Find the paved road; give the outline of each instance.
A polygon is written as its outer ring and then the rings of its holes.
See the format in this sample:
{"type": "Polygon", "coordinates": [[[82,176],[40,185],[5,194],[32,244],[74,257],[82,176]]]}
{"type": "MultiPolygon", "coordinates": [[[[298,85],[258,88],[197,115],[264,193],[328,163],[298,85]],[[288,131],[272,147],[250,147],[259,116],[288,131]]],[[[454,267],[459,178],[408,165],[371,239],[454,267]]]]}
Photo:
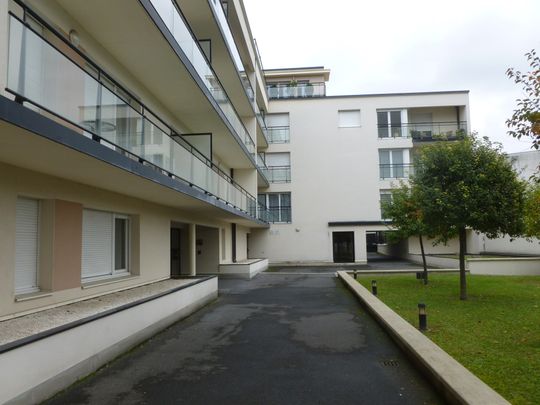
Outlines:
{"type": "Polygon", "coordinates": [[[220,280],[220,299],[187,319],[176,324],[82,382],[51,400],[51,404],[277,404],[438,404],[442,402],[381,329],[359,306],[355,299],[340,281],[329,275],[263,274],[250,281],[220,280]]]}

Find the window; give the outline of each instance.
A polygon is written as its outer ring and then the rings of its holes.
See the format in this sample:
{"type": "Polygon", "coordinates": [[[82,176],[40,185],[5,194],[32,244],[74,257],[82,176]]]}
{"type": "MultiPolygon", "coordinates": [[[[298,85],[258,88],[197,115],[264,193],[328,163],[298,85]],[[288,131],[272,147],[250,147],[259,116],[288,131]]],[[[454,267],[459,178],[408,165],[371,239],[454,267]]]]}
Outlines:
{"type": "Polygon", "coordinates": [[[361,127],[360,116],[360,110],[338,110],[338,125],[340,128],[361,127]]]}
{"type": "Polygon", "coordinates": [[[379,138],[399,137],[403,136],[402,127],[402,110],[397,110],[393,111],[377,111],[378,135],[379,138]]]}
{"type": "Polygon", "coordinates": [[[258,201],[263,204],[268,208],[269,214],[269,222],[276,223],[291,223],[291,193],[270,193],[268,194],[258,194],[258,201]]]}
{"type": "Polygon", "coordinates": [[[40,206],[38,200],[23,198],[18,198],[16,205],[16,230],[15,293],[22,294],[35,292],[39,290],[38,279],[39,237],[39,216],[40,206]]]}
{"type": "Polygon", "coordinates": [[[288,113],[278,113],[276,114],[267,114],[266,117],[267,131],[268,139],[269,143],[290,143],[290,119],[288,113]]]}
{"type": "Polygon", "coordinates": [[[83,212],[83,229],[82,270],[82,279],[85,280],[95,278],[129,273],[130,223],[129,217],[119,214],[85,209],[83,212]]]}
{"type": "Polygon", "coordinates": [[[265,162],[268,169],[266,174],[269,182],[274,183],[289,183],[291,180],[290,153],[288,152],[281,153],[265,153],[265,162]]]}
{"type": "Polygon", "coordinates": [[[403,178],[408,177],[408,171],[409,165],[404,164],[404,156],[403,149],[379,149],[380,179],[393,178],[403,178]]]}
{"type": "Polygon", "coordinates": [[[384,215],[383,204],[392,202],[392,195],[390,190],[381,190],[380,193],[381,216],[381,219],[386,219],[386,217],[384,215]]]}

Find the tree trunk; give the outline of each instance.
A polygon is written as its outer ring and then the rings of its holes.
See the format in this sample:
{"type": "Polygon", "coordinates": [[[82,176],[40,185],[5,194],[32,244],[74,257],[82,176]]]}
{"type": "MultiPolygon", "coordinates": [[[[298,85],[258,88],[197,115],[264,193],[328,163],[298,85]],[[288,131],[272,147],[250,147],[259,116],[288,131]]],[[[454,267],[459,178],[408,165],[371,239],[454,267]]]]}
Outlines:
{"type": "Polygon", "coordinates": [[[465,264],[466,242],[466,230],[464,227],[459,229],[459,254],[460,276],[460,300],[467,300],[467,290],[466,277],[465,264]]]}
{"type": "Polygon", "coordinates": [[[419,235],[419,239],[421,251],[422,256],[424,273],[423,276],[424,281],[424,285],[427,285],[428,283],[428,274],[426,261],[424,248],[422,235],[420,233],[419,235]]]}

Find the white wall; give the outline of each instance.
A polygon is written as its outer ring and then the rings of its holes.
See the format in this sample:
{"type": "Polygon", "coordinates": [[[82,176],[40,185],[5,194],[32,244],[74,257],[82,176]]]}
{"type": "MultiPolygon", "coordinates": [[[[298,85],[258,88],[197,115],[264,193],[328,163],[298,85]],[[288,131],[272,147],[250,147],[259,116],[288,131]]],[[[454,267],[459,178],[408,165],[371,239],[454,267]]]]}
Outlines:
{"type": "MultiPolygon", "coordinates": [[[[291,191],[292,211],[292,224],[273,224],[270,230],[254,230],[251,239],[252,257],[268,257],[271,262],[296,261],[316,261],[329,262],[333,260],[332,253],[331,232],[335,229],[327,227],[329,222],[340,221],[380,221],[379,191],[382,187],[379,180],[378,150],[382,143],[378,138],[376,109],[395,109],[463,105],[468,104],[468,95],[464,93],[426,95],[351,97],[271,101],[269,113],[290,113],[290,144],[270,144],[267,152],[291,152],[291,184],[273,184],[267,189],[260,189],[259,192],[278,192],[291,191]],[[354,128],[338,128],[338,110],[350,110],[361,109],[361,126],[354,128]]],[[[411,140],[387,140],[383,147],[412,147],[411,140]]],[[[365,257],[365,243],[357,252],[357,261],[365,257]]]]}

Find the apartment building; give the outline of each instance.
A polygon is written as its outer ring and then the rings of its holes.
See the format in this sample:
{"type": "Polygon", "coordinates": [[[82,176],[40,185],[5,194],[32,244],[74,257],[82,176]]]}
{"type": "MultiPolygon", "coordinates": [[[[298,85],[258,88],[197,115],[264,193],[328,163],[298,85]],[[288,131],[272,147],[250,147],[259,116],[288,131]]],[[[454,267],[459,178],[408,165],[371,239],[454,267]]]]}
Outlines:
{"type": "MultiPolygon", "coordinates": [[[[365,263],[368,259],[368,252],[377,252],[377,245],[384,242],[384,233],[390,229],[381,214],[381,201],[390,198],[390,190],[402,181],[406,181],[414,169],[414,156],[419,149],[432,142],[457,140],[468,130],[469,114],[468,91],[330,96],[326,95],[326,84],[329,80],[330,71],[321,67],[265,70],[267,90],[270,101],[266,118],[269,146],[264,155],[270,183],[268,187],[259,187],[258,200],[269,208],[270,229],[252,229],[249,250],[251,257],[267,257],[273,263],[365,263]]],[[[433,253],[454,251],[454,246],[441,246],[432,248],[433,253]]],[[[415,251],[415,244],[411,241],[411,251],[415,251]]]]}
{"type": "Polygon", "coordinates": [[[0,0],[0,319],[72,301],[174,277],[204,274],[226,274],[249,275],[266,267],[266,260],[248,260],[248,234],[255,228],[268,229],[268,212],[257,200],[258,188],[269,184],[266,169],[257,166],[257,150],[264,151],[268,145],[261,111],[268,111],[268,100],[262,71],[241,1],[123,0],[0,0]]]}
{"type": "Polygon", "coordinates": [[[363,262],[388,228],[380,213],[380,201],[388,197],[389,190],[412,172],[415,150],[432,141],[454,139],[467,129],[469,113],[467,91],[400,94],[328,96],[325,89],[331,73],[322,67],[263,70],[242,1],[134,0],[0,0],[0,319],[94,296],[174,277],[214,274],[250,277],[272,262],[363,262]]]}

